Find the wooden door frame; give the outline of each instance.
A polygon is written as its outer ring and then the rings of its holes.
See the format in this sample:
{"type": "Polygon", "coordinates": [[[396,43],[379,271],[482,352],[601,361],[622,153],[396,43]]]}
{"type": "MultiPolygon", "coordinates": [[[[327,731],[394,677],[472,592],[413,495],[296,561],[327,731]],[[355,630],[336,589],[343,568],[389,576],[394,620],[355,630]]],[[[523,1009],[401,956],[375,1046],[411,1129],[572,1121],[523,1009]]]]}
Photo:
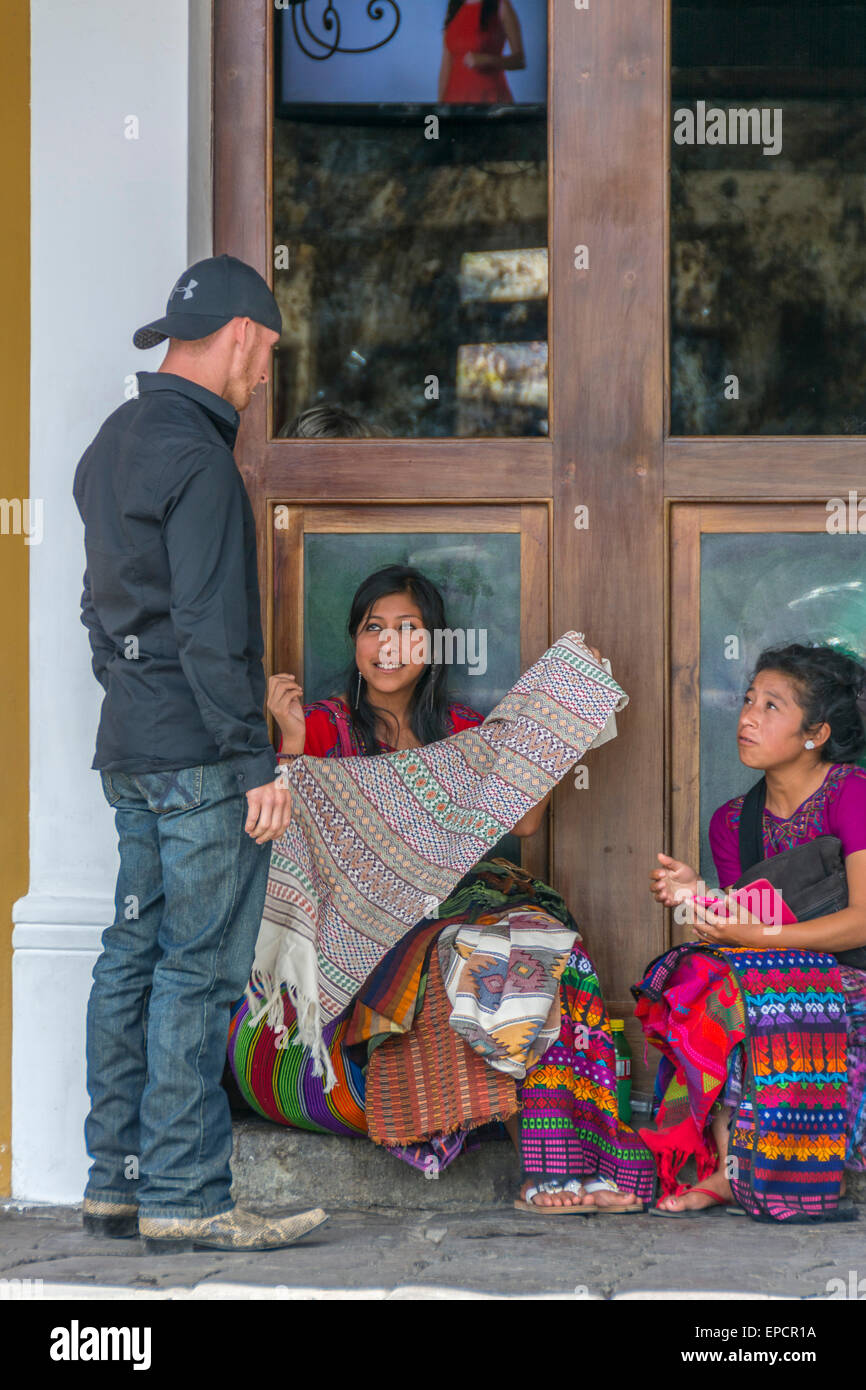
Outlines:
{"type": "MultiPolygon", "coordinates": [[[[265,668],[298,671],[304,670],[303,537],[308,534],[344,531],[353,534],[411,531],[455,533],[510,533],[520,536],[520,593],[521,597],[520,666],[522,671],[539,658],[552,641],[551,619],[550,558],[552,532],[550,504],[545,502],[435,501],[402,498],[398,503],[320,501],[308,504],[267,499],[268,572],[274,577],[265,597],[265,668]],[[276,592],[292,593],[294,601],[278,611],[276,592]],[[275,510],[285,506],[284,526],[275,527],[275,510]]],[[[549,808],[539,831],[522,845],[521,865],[534,875],[548,882],[552,875],[552,815],[549,808]]],[[[269,715],[271,735],[276,731],[269,715]]]]}
{"type": "MultiPolygon", "coordinates": [[[[686,496],[710,474],[720,477],[728,441],[666,441],[666,376],[668,48],[667,8],[656,0],[633,0],[627,10],[599,4],[583,9],[549,0],[549,365],[551,435],[548,439],[270,440],[267,401],[256,399],[242,422],[238,454],[261,536],[268,535],[268,502],[289,492],[295,502],[523,501],[553,503],[553,633],[576,627],[604,649],[632,702],[619,722],[621,736],[589,759],[591,797],[565,779],[555,796],[553,879],[585,930],[612,1011],[630,1017],[633,1005],[627,988],[666,941],[665,918],[646,893],[646,874],[665,838],[666,541],[664,504],[666,476],[686,496]],[[574,247],[589,247],[589,269],[575,269],[574,247]],[[575,530],[575,508],[589,508],[589,530],[575,530]],[[488,491],[480,498],[475,477],[482,475],[488,491]]],[[[215,0],[215,251],[239,255],[272,279],[272,0],[215,0]]],[[[267,546],[260,546],[262,602],[267,596],[267,546]]]]}
{"type": "MultiPolygon", "coordinates": [[[[697,867],[700,859],[700,708],[699,665],[701,645],[701,536],[711,534],[813,534],[826,532],[827,514],[825,499],[802,499],[794,501],[734,502],[724,498],[711,502],[678,502],[669,505],[671,600],[671,687],[670,720],[678,735],[671,742],[671,841],[674,855],[697,867]]],[[[672,928],[673,939],[689,939],[689,932],[672,928]]]]}

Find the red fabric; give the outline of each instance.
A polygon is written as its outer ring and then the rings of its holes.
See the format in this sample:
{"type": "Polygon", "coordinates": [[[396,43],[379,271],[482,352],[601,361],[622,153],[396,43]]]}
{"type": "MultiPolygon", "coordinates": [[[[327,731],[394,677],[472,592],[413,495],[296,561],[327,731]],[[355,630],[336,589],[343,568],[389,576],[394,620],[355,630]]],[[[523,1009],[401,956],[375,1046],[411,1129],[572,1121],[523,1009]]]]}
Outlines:
{"type": "Polygon", "coordinates": [[[678,1174],[687,1157],[695,1156],[699,1182],[716,1170],[718,1156],[709,1126],[710,1111],[725,1087],[730,1052],[745,1035],[745,1026],[722,1021],[720,1014],[735,1007],[739,990],[726,961],[700,952],[693,952],[676,967],[659,1000],[642,995],[635,1006],[635,1016],[641,1022],[647,1042],[658,1048],[673,1068],[678,1083],[687,1087],[689,1113],[680,1120],[685,1104],[680,1100],[671,1116],[665,1096],[656,1115],[657,1130],[640,1129],[640,1136],[655,1156],[663,1195],[675,1194],[678,1174]],[[714,996],[716,1007],[709,1007],[714,996]]]}
{"type": "MultiPolygon", "coordinates": [[[[341,757],[339,721],[341,722],[351,744],[355,742],[351,729],[349,708],[341,699],[335,698],[304,706],[306,730],[304,754],[321,757],[341,757]]],[[[449,713],[451,724],[450,734],[480,725],[483,721],[483,716],[469,707],[455,702],[449,705],[449,713]]],[[[277,752],[282,751],[283,740],[280,732],[277,752]]],[[[383,751],[393,751],[389,745],[382,744],[383,751]]]]}
{"type": "Polygon", "coordinates": [[[449,103],[497,104],[514,102],[504,71],[467,67],[463,60],[467,53],[485,53],[494,56],[502,56],[506,38],[505,30],[497,12],[485,30],[481,28],[481,3],[464,3],[445,30],[445,44],[453,60],[443,99],[449,103]]]}

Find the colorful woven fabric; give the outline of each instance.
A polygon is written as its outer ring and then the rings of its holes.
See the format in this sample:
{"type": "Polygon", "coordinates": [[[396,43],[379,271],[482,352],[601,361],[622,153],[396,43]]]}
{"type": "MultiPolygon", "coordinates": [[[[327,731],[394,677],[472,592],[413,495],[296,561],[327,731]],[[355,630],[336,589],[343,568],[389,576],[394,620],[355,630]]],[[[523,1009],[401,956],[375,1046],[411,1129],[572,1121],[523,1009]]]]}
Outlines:
{"type": "Polygon", "coordinates": [[[371,1054],[367,1070],[366,1111],[369,1138],[382,1145],[410,1145],[463,1128],[470,1129],[495,1119],[505,1119],[519,1109],[514,1080],[486,1065],[449,1026],[451,1006],[439,970],[429,970],[425,996],[411,1033],[390,1036],[371,1054]]]}
{"type": "Polygon", "coordinates": [[[783,1221],[836,1217],[846,1149],[847,1031],[840,968],[834,956],[813,951],[775,950],[753,951],[723,947],[744,998],[748,1031],[745,1045],[747,1090],[734,1117],[729,1153],[734,1169],[730,1184],[739,1203],[755,1218],[783,1221]]]}
{"type": "Polygon", "coordinates": [[[655,1182],[655,1165],[649,1149],[617,1115],[616,1063],[610,1023],[592,963],[579,946],[573,947],[559,984],[561,1025],[558,1038],[527,1076],[520,1090],[521,1107],[520,1136],[523,1169],[528,1175],[559,1179],[584,1178],[599,1173],[645,1201],[651,1199],[655,1182]]]}
{"type": "Polygon", "coordinates": [[[834,957],[819,952],[696,946],[689,944],[675,948],[651,964],[643,981],[633,988],[648,1041],[663,1048],[674,1071],[659,1114],[661,1134],[642,1133],[660,1157],[659,1169],[664,1189],[670,1192],[679,1165],[689,1151],[697,1154],[699,1182],[717,1165],[707,1126],[710,1109],[726,1087],[728,1055],[742,1037],[745,1061],[743,1095],[732,1120],[729,1150],[730,1182],[737,1201],[757,1220],[794,1221],[838,1218],[838,1200],[846,1149],[847,1030],[840,968],[834,957]],[[742,999],[742,1025],[731,995],[731,986],[742,999]],[[713,1027],[707,1027],[707,1004],[714,1000],[713,1027]],[[689,1118],[681,1118],[683,1091],[688,1101],[689,1118]],[[730,1025],[725,1033],[722,1010],[727,1010],[730,1025]],[[727,985],[717,966],[728,972],[727,985]]]}
{"type": "Polygon", "coordinates": [[[337,1083],[326,1094],[321,1075],[315,1075],[309,1050],[295,1043],[298,1030],[293,1008],[283,991],[285,1037],[290,1045],[284,1048],[275,1047],[275,1037],[263,1013],[252,1018],[248,999],[244,996],[233,1009],[229,1028],[228,1060],[242,1096],[258,1114],[279,1124],[319,1133],[366,1134],[363,1071],[343,1052],[345,1021],[333,1021],[325,1027],[324,1035],[337,1083]]]}
{"type": "Polygon", "coordinates": [[[575,633],[568,633],[523,675],[479,729],[468,729],[433,745],[371,758],[297,758],[289,773],[294,809],[293,825],[273,846],[270,877],[252,977],[265,996],[274,1027],[282,1022],[281,984],[285,984],[297,1012],[299,1034],[332,1085],[335,1079],[322,1038],[322,1024],[340,1014],[390,947],[448,894],[465,872],[506,832],[549,792],[596,738],[614,709],[621,709],[628,699],[575,633]]]}
{"type": "Polygon", "coordinates": [[[497,912],[522,907],[536,908],[554,918],[578,934],[577,925],[561,895],[545,882],[534,878],[524,869],[504,858],[481,860],[456,886],[441,905],[439,912],[440,921],[459,918],[466,923],[472,923],[497,912]]]}
{"type": "Polygon", "coordinates": [[[437,944],[439,964],[452,1007],[449,1024],[491,1067],[521,1079],[560,1034],[559,981],[576,939],[576,932],[536,908],[521,907],[479,917],[471,926],[458,921],[442,931],[437,944]]]}
{"type": "Polygon", "coordinates": [[[866,971],[840,966],[840,975],[845,998],[848,1030],[847,1145],[845,1168],[854,1171],[866,1171],[866,971]]]}
{"type": "Polygon", "coordinates": [[[482,1145],[476,1130],[469,1131],[461,1128],[448,1135],[436,1135],[425,1141],[410,1145],[386,1145],[388,1151],[430,1178],[436,1176],[453,1162],[461,1153],[478,1151],[482,1145]]]}
{"type": "Polygon", "coordinates": [[[640,1134],[655,1155],[663,1196],[676,1192],[679,1171],[690,1156],[696,1159],[699,1183],[716,1170],[717,1154],[709,1129],[709,1115],[726,1083],[731,1053],[747,1031],[741,994],[726,962],[690,945],[672,950],[651,963],[643,980],[632,989],[637,1001],[635,1017],[640,1020],[647,1041],[663,1053],[655,1087],[658,1104],[657,1130],[641,1129],[640,1134]]]}
{"type": "Polygon", "coordinates": [[[381,961],[361,987],[346,1016],[345,1045],[354,1045],[390,1033],[406,1033],[412,1028],[427,957],[444,925],[440,919],[422,919],[381,961]]]}

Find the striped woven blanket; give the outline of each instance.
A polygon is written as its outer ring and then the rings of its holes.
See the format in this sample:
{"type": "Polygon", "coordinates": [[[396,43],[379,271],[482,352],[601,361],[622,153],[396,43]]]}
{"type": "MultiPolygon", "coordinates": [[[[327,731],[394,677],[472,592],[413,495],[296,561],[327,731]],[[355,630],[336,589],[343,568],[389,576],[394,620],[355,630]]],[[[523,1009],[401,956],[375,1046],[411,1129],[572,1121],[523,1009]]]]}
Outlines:
{"type": "Polygon", "coordinates": [[[297,758],[289,773],[295,817],[286,834],[274,844],[264,913],[251,976],[275,1029],[282,1027],[281,984],[285,984],[298,1016],[298,1042],[309,1047],[330,1088],[334,1079],[322,1032],[323,1023],[340,1015],[385,953],[422,917],[432,915],[464,873],[556,785],[596,739],[612,712],[622,710],[629,698],[595,659],[577,633],[568,632],[532,665],[481,725],[425,747],[369,758],[297,758]]]}

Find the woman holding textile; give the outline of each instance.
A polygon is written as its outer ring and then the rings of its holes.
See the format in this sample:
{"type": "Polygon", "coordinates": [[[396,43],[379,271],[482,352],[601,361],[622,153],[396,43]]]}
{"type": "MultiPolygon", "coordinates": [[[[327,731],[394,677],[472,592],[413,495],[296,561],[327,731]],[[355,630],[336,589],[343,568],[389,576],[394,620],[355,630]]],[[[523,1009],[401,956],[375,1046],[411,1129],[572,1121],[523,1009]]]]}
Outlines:
{"type": "MultiPolygon", "coordinates": [[[[615,1068],[610,1028],[592,967],[575,940],[576,928],[561,897],[507,861],[484,859],[466,874],[434,914],[417,923],[372,972],[342,1015],[326,1025],[323,1034],[337,1083],[327,1091],[306,1047],[284,1045],[298,1035],[294,1006],[283,996],[284,1037],[280,1038],[244,998],[232,1016],[228,1056],[243,1096],[261,1115],[294,1127],[370,1136],[425,1173],[443,1168],[465,1147],[476,1124],[503,1119],[523,1156],[526,1178],[521,1199],[533,1209],[638,1210],[651,1193],[653,1174],[651,1155],[616,1118],[615,1068]],[[472,952],[463,940],[474,933],[493,935],[508,921],[509,940],[543,929],[546,942],[561,934],[557,980],[549,980],[557,1021],[540,1039],[519,1093],[506,1072],[508,1057],[487,1065],[497,1045],[474,1035],[471,1048],[447,1026],[452,1007],[439,966],[472,952]],[[448,1090],[449,1067],[470,1087],[475,1111],[460,1110],[460,1123],[438,1092],[448,1090]],[[387,1137],[407,1093],[424,1114],[419,1127],[387,1137]],[[404,1039],[425,1055],[413,1059],[409,1086],[402,1074],[404,1039]],[[427,1057],[436,1057],[427,1075],[431,1095],[420,1095],[427,1057]],[[583,1145],[568,1138],[578,1129],[592,1137],[583,1145]],[[393,1085],[393,1103],[382,1099],[393,1085]]],[[[448,700],[444,668],[431,661],[421,636],[447,627],[440,591],[416,570],[393,565],[365,580],[354,597],[348,627],[356,650],[343,695],[302,707],[298,682],[289,674],[272,677],[268,704],[281,729],[280,756],[366,757],[421,747],[482,723],[482,715],[448,700]]],[[[533,834],[542,822],[547,795],[511,829],[518,836],[533,834]]],[[[523,956],[528,988],[539,971],[539,953],[523,956]]]]}
{"type": "MultiPolygon", "coordinates": [[[[841,840],[848,894],[848,907],[804,921],[769,925],[726,897],[723,907],[702,906],[697,874],[688,865],[660,853],[650,892],[665,906],[687,901],[694,913],[698,952],[681,946],[654,962],[635,992],[646,1035],[664,1054],[655,1091],[660,1102],[658,1134],[643,1132],[655,1153],[665,1194],[655,1213],[679,1217],[733,1201],[738,1167],[729,1163],[729,1144],[745,1143],[754,1172],[777,1197],[757,1203],[758,1219],[805,1219],[835,1213],[845,1169],[866,1168],[866,951],[866,837],[866,773],[855,763],[866,751],[863,717],[866,669],[831,647],[793,645],[761,653],[743,702],[737,733],[740,762],[764,773],[766,792],[760,832],[764,860],[828,834],[841,840]],[[697,1157],[699,1183],[690,1189],[675,1182],[678,1169],[690,1153],[697,1157]],[[806,1035],[807,1022],[815,1056],[791,1061],[806,1035]],[[745,1061],[756,1084],[743,1106],[745,1061]],[[772,1012],[780,1019],[773,1036],[760,1037],[761,1029],[773,1027],[772,1012]],[[837,1077],[848,1070],[844,1102],[837,1077]]],[[[740,826],[744,795],[723,803],[712,816],[708,836],[720,884],[731,886],[752,867],[740,860],[740,826]]]]}

